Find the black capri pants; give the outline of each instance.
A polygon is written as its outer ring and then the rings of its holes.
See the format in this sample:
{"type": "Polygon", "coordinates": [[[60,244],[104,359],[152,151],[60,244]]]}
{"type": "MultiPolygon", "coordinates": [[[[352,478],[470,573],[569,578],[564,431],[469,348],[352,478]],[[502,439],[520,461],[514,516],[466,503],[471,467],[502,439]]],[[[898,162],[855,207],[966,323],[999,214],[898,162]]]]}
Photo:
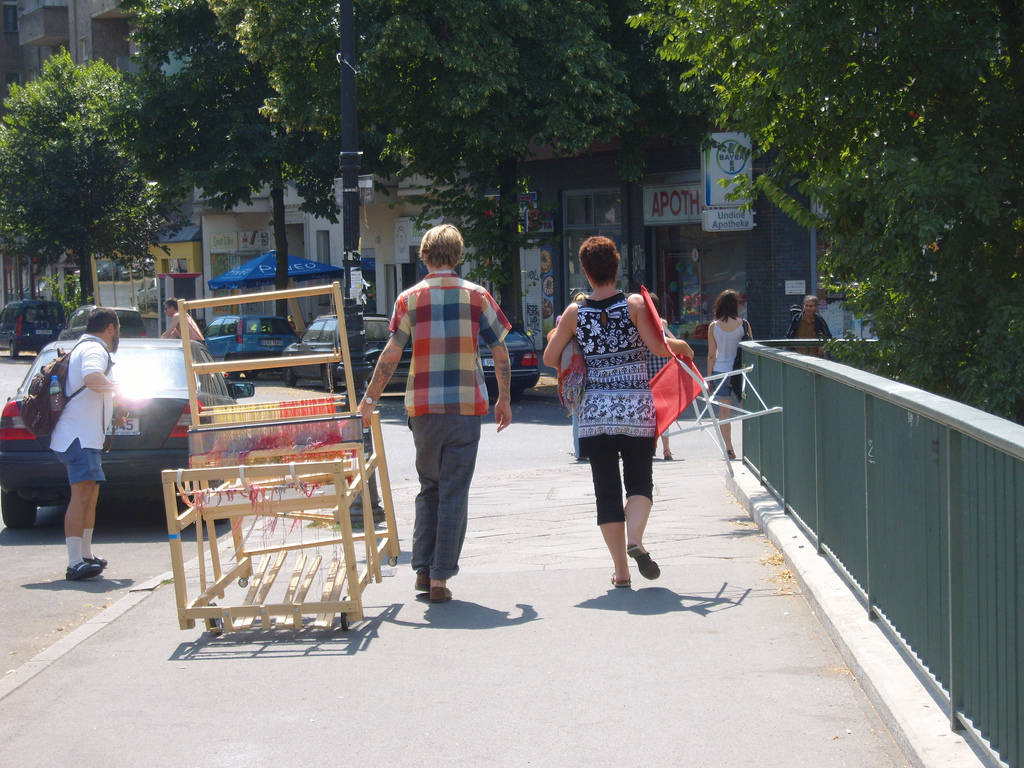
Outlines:
{"type": "Polygon", "coordinates": [[[653,499],[652,461],[656,444],[655,438],[636,437],[623,435],[600,435],[580,439],[581,453],[589,458],[596,498],[598,525],[625,521],[623,495],[623,480],[626,498],[638,495],[653,499]],[[619,460],[621,456],[622,471],[620,476],[619,460]]]}

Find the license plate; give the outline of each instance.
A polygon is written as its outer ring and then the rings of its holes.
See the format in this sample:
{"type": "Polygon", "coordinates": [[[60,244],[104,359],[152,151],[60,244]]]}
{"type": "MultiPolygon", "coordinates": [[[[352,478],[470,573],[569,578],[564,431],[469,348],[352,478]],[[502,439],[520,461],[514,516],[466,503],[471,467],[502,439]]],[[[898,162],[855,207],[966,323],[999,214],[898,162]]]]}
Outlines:
{"type": "Polygon", "coordinates": [[[494,362],[493,358],[482,358],[481,360],[483,368],[494,368],[494,362]]]}
{"type": "Polygon", "coordinates": [[[38,329],[34,331],[36,335],[49,335],[53,332],[52,331],[48,329],[38,329]]]}
{"type": "Polygon", "coordinates": [[[140,419],[137,417],[128,417],[124,425],[115,427],[113,424],[109,424],[106,431],[107,435],[129,435],[136,436],[140,435],[140,419]]]}
{"type": "Polygon", "coordinates": [[[260,340],[260,345],[264,347],[277,347],[281,346],[283,342],[277,340],[268,339],[264,340],[260,340]]]}

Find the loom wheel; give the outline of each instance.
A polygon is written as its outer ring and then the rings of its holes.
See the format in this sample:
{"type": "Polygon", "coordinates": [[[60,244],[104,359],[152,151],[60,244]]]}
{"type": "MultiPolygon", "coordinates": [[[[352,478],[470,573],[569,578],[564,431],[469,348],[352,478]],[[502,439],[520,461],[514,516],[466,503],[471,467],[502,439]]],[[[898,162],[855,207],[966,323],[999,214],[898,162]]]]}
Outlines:
{"type": "Polygon", "coordinates": [[[249,580],[247,576],[239,578],[237,583],[240,588],[244,588],[248,586],[249,580]]]}
{"type": "MultiPolygon", "coordinates": [[[[222,634],[224,630],[224,623],[223,619],[219,617],[209,618],[204,620],[207,631],[214,636],[218,636],[222,634]]],[[[209,605],[213,606],[216,604],[211,602],[209,605]]]]}
{"type": "Polygon", "coordinates": [[[398,558],[393,556],[392,556],[388,558],[388,565],[393,567],[398,565],[398,558]]]}

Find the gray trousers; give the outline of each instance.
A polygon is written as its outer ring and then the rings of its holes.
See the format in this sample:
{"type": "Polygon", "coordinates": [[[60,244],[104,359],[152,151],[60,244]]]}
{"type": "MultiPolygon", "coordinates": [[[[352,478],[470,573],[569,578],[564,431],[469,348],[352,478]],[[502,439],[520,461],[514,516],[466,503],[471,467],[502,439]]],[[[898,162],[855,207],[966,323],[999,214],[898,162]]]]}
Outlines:
{"type": "Polygon", "coordinates": [[[408,419],[416,449],[416,467],[420,483],[420,491],[416,498],[412,550],[412,567],[417,572],[429,571],[431,579],[445,580],[459,572],[458,562],[465,537],[468,519],[468,496],[478,450],[481,426],[481,416],[429,414],[408,419]]]}

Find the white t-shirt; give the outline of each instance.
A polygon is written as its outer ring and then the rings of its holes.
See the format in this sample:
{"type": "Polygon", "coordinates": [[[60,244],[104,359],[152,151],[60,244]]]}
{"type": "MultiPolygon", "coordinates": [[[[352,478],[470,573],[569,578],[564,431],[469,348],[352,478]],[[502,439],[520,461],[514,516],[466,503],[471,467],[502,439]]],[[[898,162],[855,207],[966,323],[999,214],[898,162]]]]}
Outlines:
{"type": "MultiPolygon", "coordinates": [[[[113,409],[113,392],[96,392],[86,387],[67,403],[51,435],[50,449],[62,453],[78,438],[83,448],[103,449],[106,425],[111,421],[113,409]]],[[[85,376],[91,373],[106,373],[110,358],[103,340],[90,334],[84,334],[71,354],[65,391],[68,396],[83,386],[85,376]]]]}

